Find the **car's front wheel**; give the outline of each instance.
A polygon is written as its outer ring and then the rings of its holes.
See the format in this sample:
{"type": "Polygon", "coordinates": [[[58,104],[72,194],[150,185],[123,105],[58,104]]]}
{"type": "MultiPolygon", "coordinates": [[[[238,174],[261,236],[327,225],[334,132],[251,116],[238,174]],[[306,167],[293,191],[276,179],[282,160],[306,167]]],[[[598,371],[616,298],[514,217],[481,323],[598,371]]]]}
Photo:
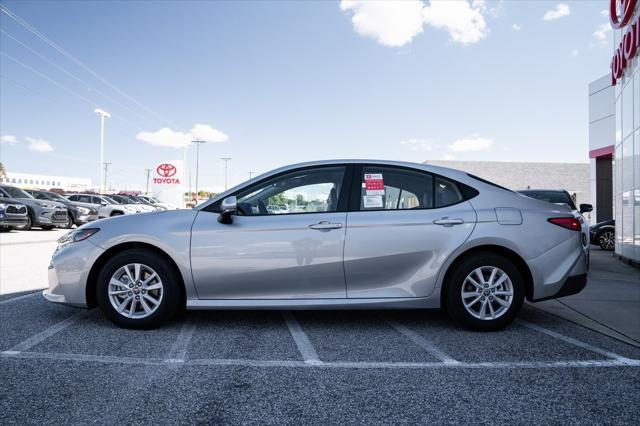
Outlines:
{"type": "Polygon", "coordinates": [[[448,312],[453,319],[470,329],[485,331],[492,331],[501,329],[511,323],[521,308],[524,298],[524,283],[520,273],[513,263],[505,257],[492,253],[476,253],[466,258],[456,266],[447,283],[445,296],[448,312]]]}
{"type": "Polygon", "coordinates": [[[150,251],[141,249],[129,249],[117,254],[107,261],[99,273],[96,291],[97,301],[102,310],[109,319],[117,325],[124,328],[141,329],[149,329],[157,327],[163,324],[174,316],[181,302],[181,296],[179,280],[174,271],[167,263],[165,259],[150,251]]]}

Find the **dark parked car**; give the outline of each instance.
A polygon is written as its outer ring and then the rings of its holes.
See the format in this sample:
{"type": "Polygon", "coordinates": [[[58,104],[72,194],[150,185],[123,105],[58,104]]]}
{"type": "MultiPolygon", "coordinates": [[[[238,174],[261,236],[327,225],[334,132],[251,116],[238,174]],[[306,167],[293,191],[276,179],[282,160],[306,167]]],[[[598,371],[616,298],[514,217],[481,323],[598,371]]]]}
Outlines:
{"type": "Polygon", "coordinates": [[[91,221],[98,219],[98,210],[89,204],[72,201],[54,192],[38,190],[24,190],[36,199],[53,201],[61,203],[65,205],[67,209],[67,223],[62,227],[70,228],[75,224],[76,226],[80,226],[91,221]]]}
{"type": "Polygon", "coordinates": [[[27,223],[27,208],[24,204],[8,198],[0,198],[0,232],[7,232],[14,228],[19,228],[24,227],[27,223]]]}
{"type": "Polygon", "coordinates": [[[49,230],[55,227],[62,227],[67,223],[68,217],[67,210],[64,204],[53,201],[49,201],[37,200],[29,194],[19,188],[6,185],[0,185],[0,197],[12,199],[26,205],[28,211],[27,218],[27,224],[22,228],[28,230],[33,226],[37,226],[45,230],[49,230]]]}
{"type": "Polygon", "coordinates": [[[613,220],[609,220],[597,223],[590,227],[590,240],[591,244],[599,245],[603,250],[612,251],[615,247],[615,220],[611,219],[613,220]]]}

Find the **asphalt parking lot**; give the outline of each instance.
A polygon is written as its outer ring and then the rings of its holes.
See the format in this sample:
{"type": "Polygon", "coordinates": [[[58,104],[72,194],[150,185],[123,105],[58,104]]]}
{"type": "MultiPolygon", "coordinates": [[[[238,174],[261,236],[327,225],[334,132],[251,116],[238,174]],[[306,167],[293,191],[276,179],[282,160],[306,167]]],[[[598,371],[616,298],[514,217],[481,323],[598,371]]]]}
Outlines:
{"type": "MultiPolygon", "coordinates": [[[[364,423],[601,423],[628,424],[640,421],[640,349],[527,305],[518,321],[503,331],[491,333],[469,332],[452,323],[444,313],[433,311],[313,311],[309,312],[245,311],[188,312],[162,329],[145,332],[119,329],[106,320],[99,310],[80,310],[47,303],[37,292],[6,291],[0,298],[0,415],[2,424],[81,423],[115,424],[120,423],[287,423],[291,424],[364,423]]],[[[17,264],[2,264],[2,277],[25,275],[22,285],[39,288],[47,284],[38,268],[46,267],[57,233],[36,232],[3,234],[1,259],[12,258],[17,264]],[[26,252],[38,267],[18,267],[26,252]]]]}

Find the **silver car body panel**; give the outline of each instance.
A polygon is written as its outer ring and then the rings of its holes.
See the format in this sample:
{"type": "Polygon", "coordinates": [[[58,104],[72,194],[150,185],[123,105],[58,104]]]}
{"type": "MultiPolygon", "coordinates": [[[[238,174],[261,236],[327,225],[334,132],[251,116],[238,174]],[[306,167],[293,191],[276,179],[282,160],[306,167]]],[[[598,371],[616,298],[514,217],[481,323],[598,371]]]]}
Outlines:
{"type": "Polygon", "coordinates": [[[568,277],[587,273],[588,251],[582,246],[580,233],[547,222],[549,217],[571,217],[572,213],[568,208],[533,199],[475,179],[464,172],[423,164],[367,160],[335,160],[300,164],[277,169],[237,186],[190,210],[177,210],[122,216],[96,221],[84,226],[101,228],[87,241],[69,244],[53,255],[48,299],[81,306],[86,304],[86,286],[90,268],[103,253],[122,244],[133,243],[150,245],[167,254],[175,263],[185,285],[188,308],[193,309],[363,308],[438,307],[445,274],[455,260],[469,250],[492,246],[513,252],[523,260],[529,268],[533,284],[533,300],[556,295],[568,277]],[[480,194],[467,201],[443,208],[370,212],[347,212],[257,216],[235,216],[232,225],[218,223],[216,213],[204,210],[210,205],[268,177],[297,168],[331,164],[374,164],[407,167],[441,175],[475,188],[480,194]],[[342,227],[325,231],[309,229],[309,225],[321,221],[341,223],[342,227]],[[433,220],[460,219],[456,225],[436,225],[433,220]]]}

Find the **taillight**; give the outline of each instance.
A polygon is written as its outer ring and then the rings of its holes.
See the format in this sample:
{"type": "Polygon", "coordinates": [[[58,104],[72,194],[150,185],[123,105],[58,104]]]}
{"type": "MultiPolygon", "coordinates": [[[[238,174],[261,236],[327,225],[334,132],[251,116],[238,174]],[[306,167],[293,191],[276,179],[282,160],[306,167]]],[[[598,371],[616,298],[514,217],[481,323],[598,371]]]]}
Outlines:
{"type": "Polygon", "coordinates": [[[581,225],[580,221],[576,218],[572,217],[561,217],[559,218],[549,218],[548,220],[549,222],[567,229],[575,231],[581,231],[581,225]]]}

